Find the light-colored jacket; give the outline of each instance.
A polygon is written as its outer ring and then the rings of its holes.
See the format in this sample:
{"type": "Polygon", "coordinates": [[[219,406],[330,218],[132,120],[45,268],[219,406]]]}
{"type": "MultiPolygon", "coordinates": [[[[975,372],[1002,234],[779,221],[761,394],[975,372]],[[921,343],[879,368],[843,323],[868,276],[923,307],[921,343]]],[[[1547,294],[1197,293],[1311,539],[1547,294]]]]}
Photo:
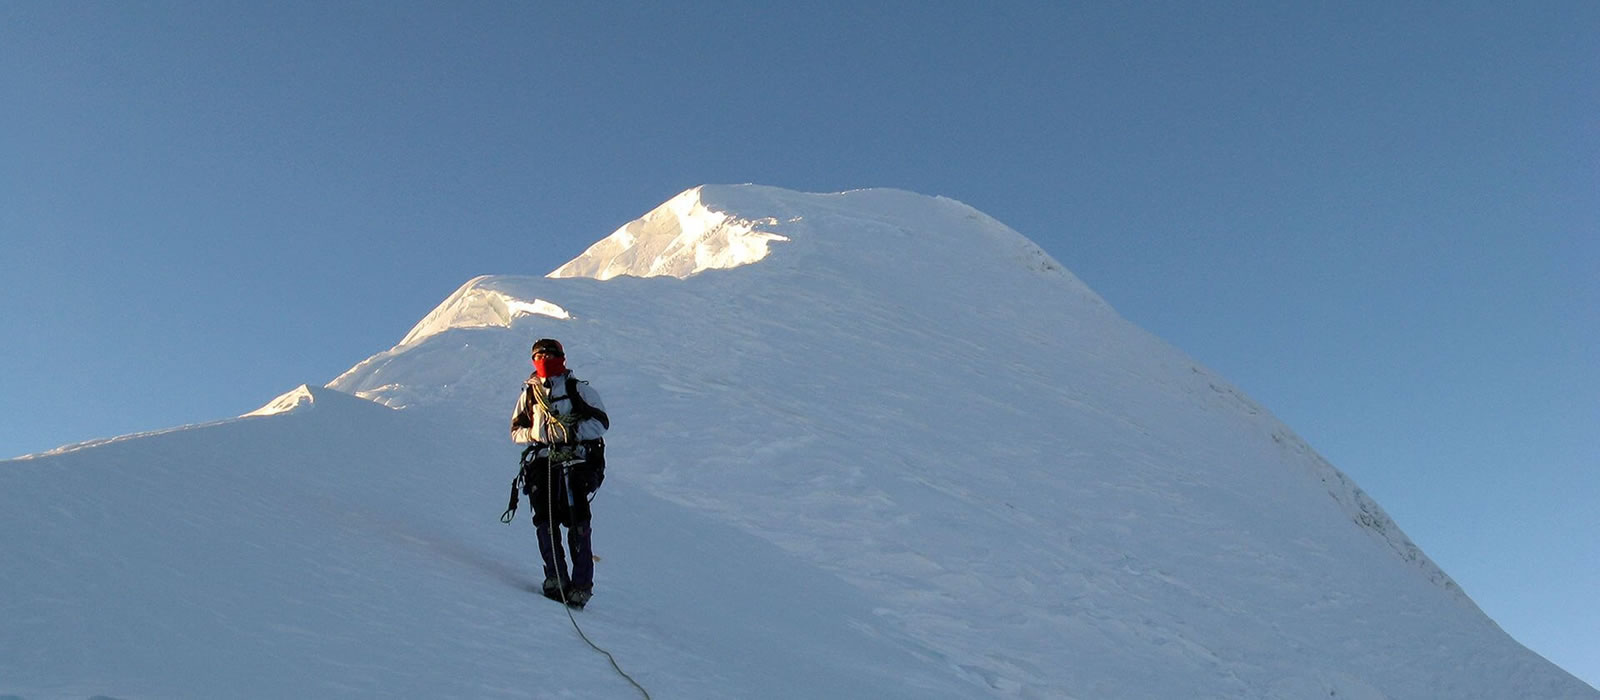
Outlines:
{"type": "MultiPolygon", "coordinates": [[[[512,419],[511,438],[515,443],[559,443],[560,428],[551,425],[559,416],[570,414],[576,409],[567,395],[567,380],[568,374],[543,380],[534,374],[527,380],[519,397],[512,419]],[[553,415],[545,415],[533,393],[539,392],[546,397],[553,415]]],[[[586,417],[575,424],[569,432],[570,443],[598,439],[606,432],[607,426],[596,418],[586,417]]],[[[586,382],[579,381],[574,384],[581,399],[594,409],[604,412],[605,408],[597,391],[586,382]]]]}

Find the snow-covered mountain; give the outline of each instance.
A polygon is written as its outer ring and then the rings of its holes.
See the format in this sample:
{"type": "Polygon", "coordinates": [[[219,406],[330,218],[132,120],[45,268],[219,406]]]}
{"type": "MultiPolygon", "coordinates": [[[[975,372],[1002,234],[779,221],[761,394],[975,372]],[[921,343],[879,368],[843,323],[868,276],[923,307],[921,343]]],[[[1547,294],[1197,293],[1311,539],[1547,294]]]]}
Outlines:
{"type": "Polygon", "coordinates": [[[400,341],[322,387],[300,387],[244,418],[77,446],[0,464],[0,693],[29,697],[633,697],[639,694],[577,636],[562,608],[530,592],[541,578],[526,510],[512,527],[498,523],[519,450],[507,440],[508,420],[534,338],[561,338],[575,370],[603,394],[612,420],[607,481],[596,502],[597,597],[577,619],[656,698],[1600,698],[1599,693],[1510,639],[1360,489],[1252,400],[1169,345],[1129,324],[1063,266],[1019,234],[960,202],[887,189],[816,195],[755,186],[705,187],[677,196],[545,277],[479,276],[445,300],[400,341]]]}

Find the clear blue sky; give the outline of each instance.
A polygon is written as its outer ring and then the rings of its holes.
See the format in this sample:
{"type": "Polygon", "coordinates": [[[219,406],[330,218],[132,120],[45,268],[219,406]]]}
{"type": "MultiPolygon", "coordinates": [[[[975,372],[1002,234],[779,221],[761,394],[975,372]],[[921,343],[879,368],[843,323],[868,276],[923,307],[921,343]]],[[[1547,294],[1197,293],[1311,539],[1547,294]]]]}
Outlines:
{"type": "Polygon", "coordinates": [[[1600,195],[1600,2],[1528,3],[947,3],[605,3],[602,10],[522,3],[0,3],[0,457],[39,451],[65,443],[238,415],[301,383],[320,384],[393,342],[458,285],[477,274],[543,274],[671,195],[696,184],[753,182],[818,192],[884,185],[961,199],[1032,237],[1131,319],[1230,378],[1356,479],[1513,636],[1593,684],[1600,684],[1600,508],[1600,195]]]}

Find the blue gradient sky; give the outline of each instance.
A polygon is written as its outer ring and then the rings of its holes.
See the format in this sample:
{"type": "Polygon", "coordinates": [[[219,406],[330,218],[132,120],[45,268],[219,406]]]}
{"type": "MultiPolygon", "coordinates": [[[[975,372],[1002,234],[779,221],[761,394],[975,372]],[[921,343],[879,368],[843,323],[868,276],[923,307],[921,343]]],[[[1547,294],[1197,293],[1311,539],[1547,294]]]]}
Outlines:
{"type": "Polygon", "coordinates": [[[1600,508],[1600,228],[1600,2],[1527,3],[993,3],[607,3],[602,10],[509,3],[2,3],[0,20],[0,457],[82,440],[240,415],[300,383],[320,384],[392,343],[456,287],[477,274],[543,274],[672,195],[697,184],[753,182],[816,192],[884,185],[952,197],[981,209],[1040,243],[1128,317],[1228,377],[1358,481],[1514,637],[1593,684],[1600,684],[1600,508]]]}

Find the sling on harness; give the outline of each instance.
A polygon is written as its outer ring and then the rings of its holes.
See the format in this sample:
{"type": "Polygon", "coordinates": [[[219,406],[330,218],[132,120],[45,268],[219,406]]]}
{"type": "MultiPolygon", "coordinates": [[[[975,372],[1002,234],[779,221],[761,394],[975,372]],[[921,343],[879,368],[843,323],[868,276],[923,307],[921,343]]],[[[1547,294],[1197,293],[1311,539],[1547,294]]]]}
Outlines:
{"type": "Polygon", "coordinates": [[[521,455],[519,470],[511,485],[511,492],[508,507],[501,517],[501,522],[508,524],[512,522],[519,505],[519,493],[525,489],[525,476],[528,468],[536,457],[540,445],[535,444],[527,447],[521,455]]]}

